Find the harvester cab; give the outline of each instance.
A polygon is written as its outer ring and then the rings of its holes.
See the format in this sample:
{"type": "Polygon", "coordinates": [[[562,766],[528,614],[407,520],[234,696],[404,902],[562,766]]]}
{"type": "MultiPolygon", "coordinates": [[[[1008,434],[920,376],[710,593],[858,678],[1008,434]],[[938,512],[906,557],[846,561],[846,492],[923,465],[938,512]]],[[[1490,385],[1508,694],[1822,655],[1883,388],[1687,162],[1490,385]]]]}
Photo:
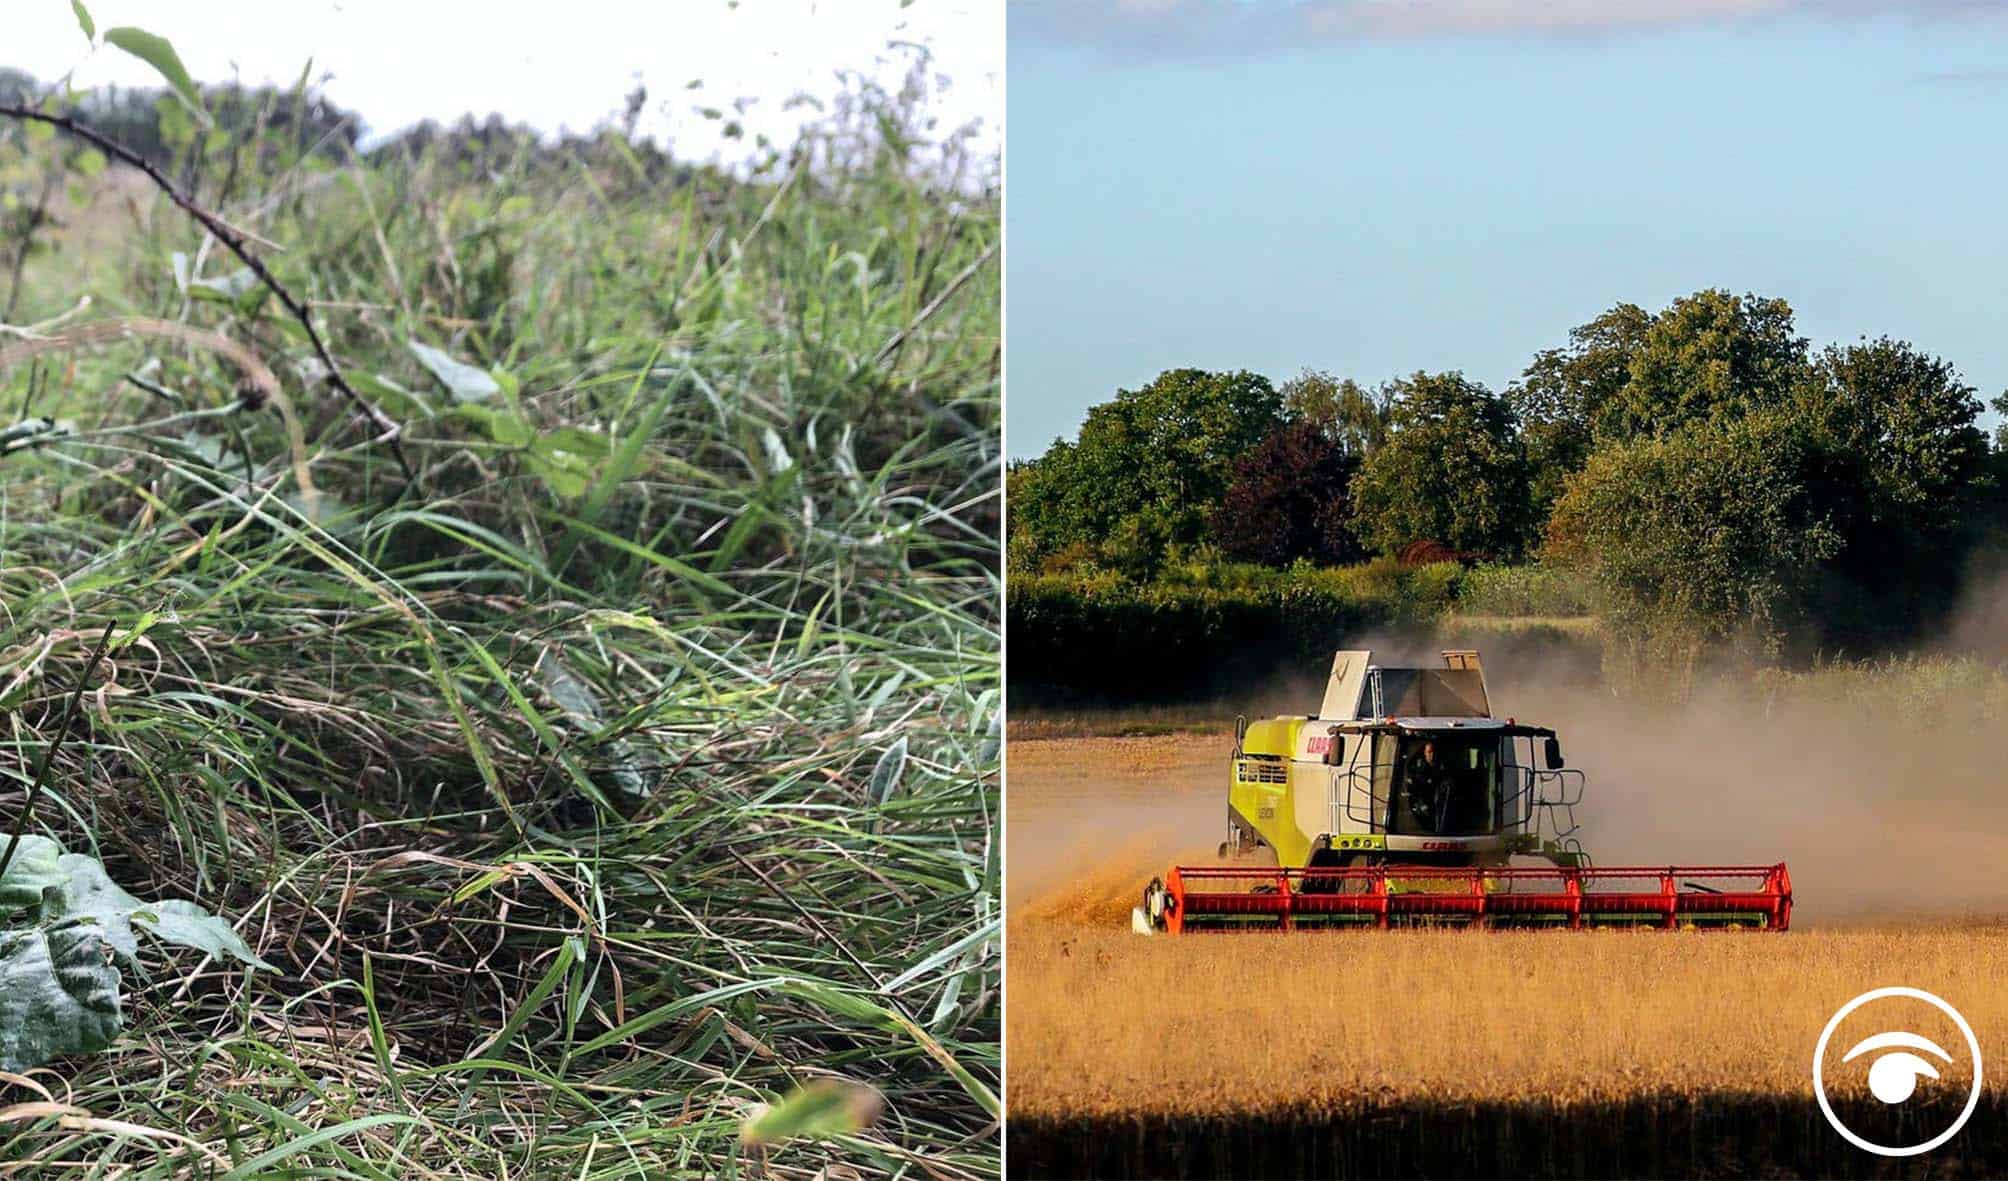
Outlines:
{"type": "Polygon", "coordinates": [[[1785,866],[1594,868],[1579,839],[1575,810],[1586,790],[1583,773],[1565,766],[1559,737],[1552,729],[1493,716],[1478,652],[1446,650],[1441,667],[1383,667],[1366,650],[1336,652],[1319,713],[1239,722],[1229,770],[1228,829],[1217,867],[1176,867],[1150,884],[1132,922],[1138,932],[1306,926],[1384,926],[1413,923],[1560,926],[1787,926],[1791,897],[1785,866]]]}
{"type": "Polygon", "coordinates": [[[1562,767],[1559,741],[1553,730],[1492,718],[1482,665],[1476,652],[1448,652],[1440,669],[1374,666],[1369,651],[1337,652],[1319,713],[1240,723],[1230,770],[1227,838],[1220,851],[1224,860],[1265,859],[1282,866],[1331,867],[1401,864],[1447,866],[1504,865],[1514,855],[1538,856],[1556,865],[1586,865],[1573,812],[1585,789],[1582,773],[1562,767]]]}

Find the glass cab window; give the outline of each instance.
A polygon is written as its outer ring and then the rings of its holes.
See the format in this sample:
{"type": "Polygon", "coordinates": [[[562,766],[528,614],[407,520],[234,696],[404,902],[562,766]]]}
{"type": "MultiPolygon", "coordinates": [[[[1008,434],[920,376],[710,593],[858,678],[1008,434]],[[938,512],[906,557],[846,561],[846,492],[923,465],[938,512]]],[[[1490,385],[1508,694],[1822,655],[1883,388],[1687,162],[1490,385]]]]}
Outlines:
{"type": "Polygon", "coordinates": [[[1500,741],[1495,735],[1425,733],[1400,736],[1392,769],[1391,824],[1387,831],[1397,834],[1459,836],[1488,834],[1497,831],[1498,765],[1500,741]]]}

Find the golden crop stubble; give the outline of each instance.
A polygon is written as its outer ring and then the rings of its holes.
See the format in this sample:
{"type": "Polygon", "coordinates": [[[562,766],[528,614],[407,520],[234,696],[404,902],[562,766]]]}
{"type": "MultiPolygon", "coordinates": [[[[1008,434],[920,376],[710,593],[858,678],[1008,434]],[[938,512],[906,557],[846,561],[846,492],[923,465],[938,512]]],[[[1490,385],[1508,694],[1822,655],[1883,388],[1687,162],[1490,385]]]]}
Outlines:
{"type": "MultiPolygon", "coordinates": [[[[1997,1067],[1986,1085],[1998,1093],[2008,1064],[2008,926],[1838,930],[1788,933],[1424,931],[1154,938],[1026,920],[1013,925],[1009,1046],[1011,1110],[1026,1115],[1200,1114],[1337,1108],[1394,1099],[1545,1101],[1623,1100],[1649,1093],[1756,1092],[1811,1098],[1810,1060],[1821,1029],[1837,1007],[1867,988],[1898,982],[1936,992],[1961,1008],[1997,1067]]],[[[1948,1070],[1948,1086],[1971,1076],[1948,1070]]]]}

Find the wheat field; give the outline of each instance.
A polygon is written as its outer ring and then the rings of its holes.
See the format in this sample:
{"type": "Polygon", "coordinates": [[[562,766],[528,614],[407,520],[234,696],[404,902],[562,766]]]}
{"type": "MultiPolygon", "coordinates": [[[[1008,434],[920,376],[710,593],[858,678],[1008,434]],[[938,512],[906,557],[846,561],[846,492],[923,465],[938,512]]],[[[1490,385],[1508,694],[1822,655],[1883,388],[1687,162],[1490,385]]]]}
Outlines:
{"type": "MultiPolygon", "coordinates": [[[[1747,1090],[1811,1099],[1811,1052],[1828,1017],[1853,995],[1883,984],[1907,983],[1954,1001],[1981,1037],[1983,1057],[2008,1062],[2008,924],[1989,927],[1838,930],[1791,933],[1439,931],[1144,938],[1107,930],[1013,931],[1008,1055],[1012,1114],[1079,1115],[1270,1113],[1346,1108],[1375,1097],[1568,1102],[1624,1100],[1641,1094],[1747,1090]]],[[[1905,1026],[1951,1049],[1961,1037],[1946,1019],[1911,1001],[1905,1026]]],[[[1873,1017],[1858,1012],[1835,1033],[1842,1050],[1873,1030],[1873,1017]]],[[[1832,1082],[1860,1092],[1862,1073],[1852,1068],[1832,1082]]],[[[1963,1091],[1970,1074],[1948,1068],[1942,1083],[1963,1091]]],[[[1985,1085],[2001,1092],[1999,1071],[1985,1085]]]]}
{"type": "MultiPolygon", "coordinates": [[[[1584,694],[1521,691],[1517,709],[1558,726],[1593,786],[1585,817],[1606,863],[1788,860],[1799,896],[1790,932],[1413,930],[1136,937],[1127,916],[1148,877],[1173,863],[1206,863],[1222,827],[1232,719],[1180,733],[1041,739],[1015,732],[1009,751],[1008,1158],[1011,1175],[1876,1175],[1890,1162],[1853,1150],[1827,1127],[1813,1102],[1812,1055],[1829,1016],[1857,993],[1894,984],[1926,989],[1954,1003],[1976,1032],[1986,1070],[1980,1110],[1958,1140],[1931,1159],[1947,1175],[1998,1175],[2008,1158],[2008,890],[1992,877],[2008,849],[1991,784],[2000,742],[1861,725],[1833,702],[1725,700],[1636,713],[1584,694]],[[1881,790],[1908,766],[1903,794],[1881,790]]],[[[1970,1089],[1972,1063],[1954,1023],[1922,1002],[1895,999],[1852,1014],[1833,1031],[1827,1089],[1852,1126],[1895,1143],[1956,1110],[1970,1089]],[[1905,1111],[1884,1108],[1866,1093],[1868,1057],[1838,1062],[1863,1037],[1894,1027],[1923,1035],[1957,1058],[1905,1111]]]]}

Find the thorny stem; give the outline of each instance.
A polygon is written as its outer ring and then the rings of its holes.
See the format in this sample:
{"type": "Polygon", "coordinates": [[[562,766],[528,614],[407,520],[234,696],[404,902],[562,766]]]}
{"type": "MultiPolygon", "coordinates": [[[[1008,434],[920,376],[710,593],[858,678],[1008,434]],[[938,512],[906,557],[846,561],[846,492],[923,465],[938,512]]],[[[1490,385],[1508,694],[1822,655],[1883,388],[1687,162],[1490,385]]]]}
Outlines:
{"type": "Polygon", "coordinates": [[[331,382],[365,418],[382,431],[381,440],[387,442],[410,488],[416,484],[416,476],[402,446],[400,425],[348,383],[317,329],[306,306],[288,290],[248,248],[248,235],[195,203],[143,156],[72,118],[17,105],[0,105],[0,115],[48,124],[97,147],[106,154],[143,172],[164,193],[231,251],[275,295],[304,330],[331,382]]]}
{"type": "Polygon", "coordinates": [[[108,622],[97,646],[72,691],[65,713],[54,738],[47,750],[27,795],[20,819],[0,859],[0,877],[4,877],[5,872],[14,857],[22,836],[28,828],[39,796],[46,782],[49,772],[73,725],[81,699],[93,673],[108,649],[116,626],[116,619],[108,622]]]}

